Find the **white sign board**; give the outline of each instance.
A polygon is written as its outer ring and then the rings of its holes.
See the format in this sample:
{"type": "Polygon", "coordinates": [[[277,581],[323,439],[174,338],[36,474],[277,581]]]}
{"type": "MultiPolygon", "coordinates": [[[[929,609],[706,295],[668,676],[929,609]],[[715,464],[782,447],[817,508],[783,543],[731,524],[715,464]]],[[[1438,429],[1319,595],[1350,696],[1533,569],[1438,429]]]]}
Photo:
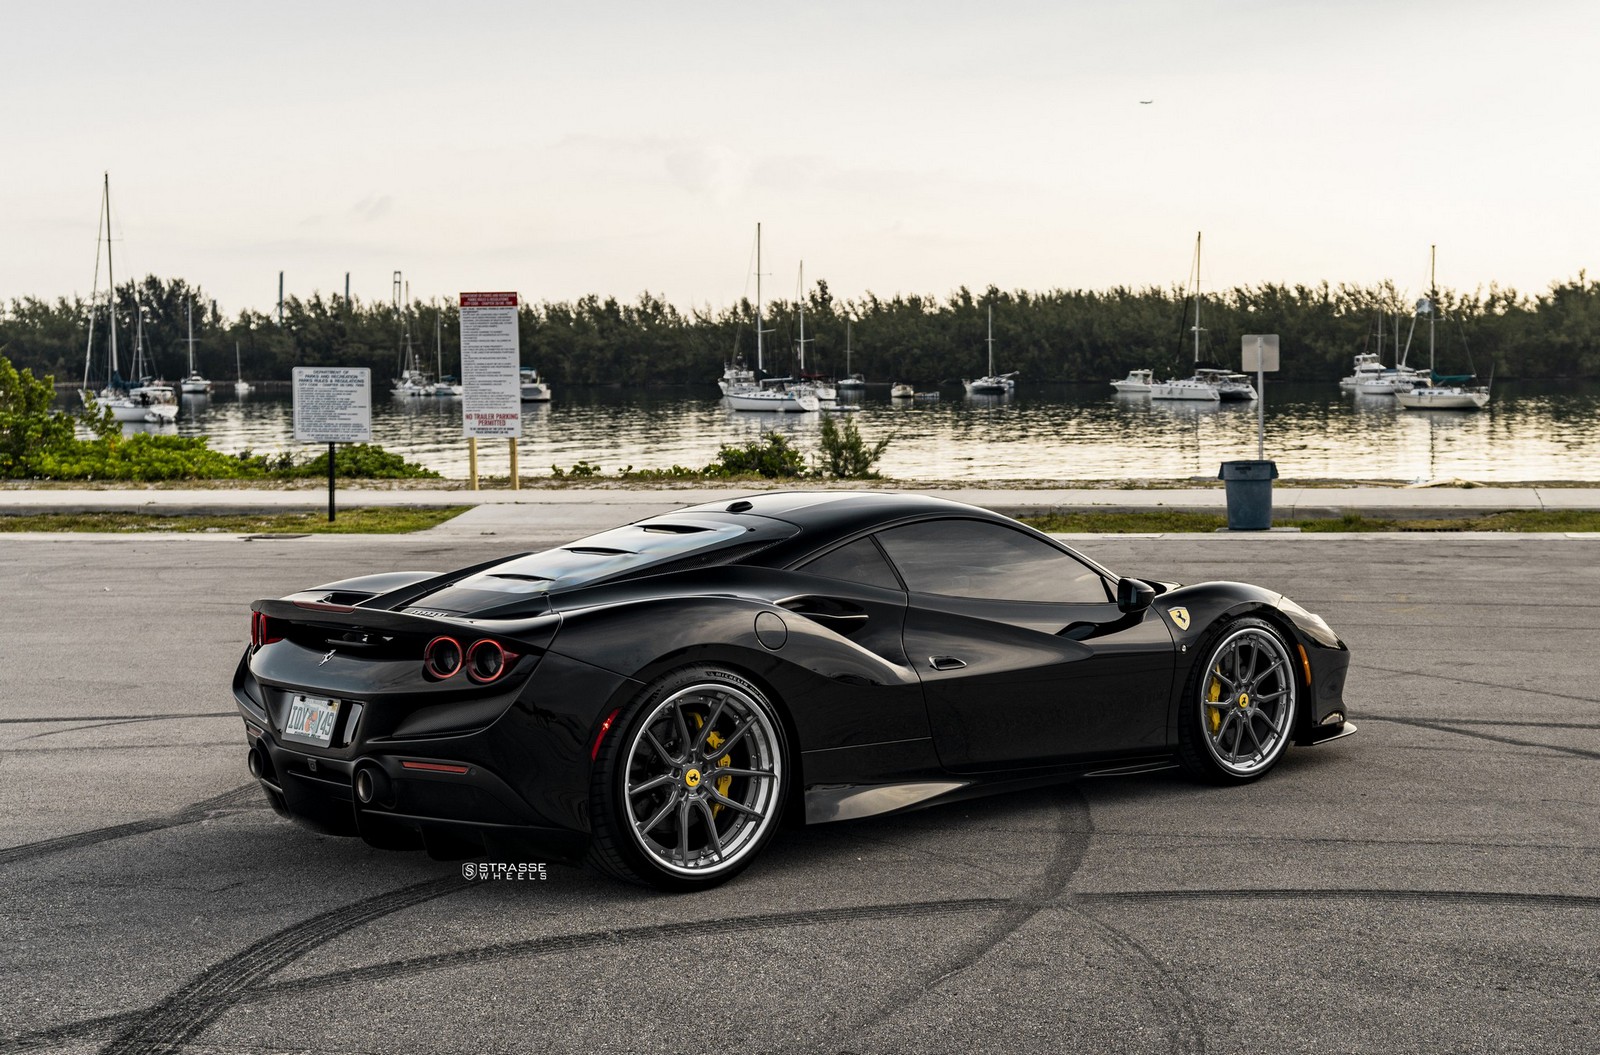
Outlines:
{"type": "Polygon", "coordinates": [[[1279,335],[1273,334],[1247,335],[1242,336],[1242,371],[1247,372],[1275,372],[1279,370],[1279,335]]]}
{"type": "Polygon", "coordinates": [[[296,441],[306,443],[339,443],[368,442],[372,439],[371,420],[372,386],[370,368],[330,367],[297,367],[292,370],[294,434],[296,441]]]}
{"type": "Polygon", "coordinates": [[[513,292],[463,293],[460,297],[461,371],[464,437],[521,437],[520,362],[517,320],[517,294],[513,292]]]}

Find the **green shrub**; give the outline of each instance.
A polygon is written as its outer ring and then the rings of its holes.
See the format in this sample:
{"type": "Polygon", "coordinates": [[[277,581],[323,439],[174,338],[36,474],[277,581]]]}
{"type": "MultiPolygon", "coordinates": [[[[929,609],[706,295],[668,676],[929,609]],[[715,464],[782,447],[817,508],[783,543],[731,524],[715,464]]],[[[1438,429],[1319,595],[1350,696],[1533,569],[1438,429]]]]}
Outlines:
{"type": "Polygon", "coordinates": [[[711,477],[759,476],[771,479],[800,477],[806,475],[805,459],[801,452],[789,444],[785,437],[775,432],[768,432],[759,440],[748,441],[744,446],[723,445],[719,450],[718,460],[704,468],[705,475],[711,477]]]}
{"type": "MultiPolygon", "coordinates": [[[[409,462],[400,455],[387,451],[379,445],[359,444],[340,445],[336,452],[335,473],[337,478],[374,479],[439,479],[441,474],[418,464],[409,462]]],[[[304,463],[293,463],[287,455],[274,463],[274,475],[290,478],[326,477],[328,472],[328,454],[324,452],[304,463]]]]}
{"type": "Polygon", "coordinates": [[[599,476],[601,472],[601,466],[595,463],[591,463],[586,460],[581,460],[566,471],[553,464],[551,466],[554,478],[558,480],[577,479],[590,479],[599,476]]]}
{"type": "Polygon", "coordinates": [[[837,479],[880,479],[881,475],[873,469],[891,440],[887,437],[870,446],[862,438],[854,421],[847,419],[841,427],[831,416],[824,416],[821,425],[821,451],[819,456],[818,474],[837,479]]]}

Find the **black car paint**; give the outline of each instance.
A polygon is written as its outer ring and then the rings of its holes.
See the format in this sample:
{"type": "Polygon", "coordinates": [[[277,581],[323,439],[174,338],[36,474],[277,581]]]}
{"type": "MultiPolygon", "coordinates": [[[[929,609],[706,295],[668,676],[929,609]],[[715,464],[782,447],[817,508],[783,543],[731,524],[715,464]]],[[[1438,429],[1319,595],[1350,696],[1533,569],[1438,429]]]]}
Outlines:
{"type": "Polygon", "coordinates": [[[279,807],[322,828],[392,847],[423,841],[442,856],[532,848],[559,857],[580,856],[587,831],[591,759],[604,723],[658,675],[693,662],[719,663],[740,670],[780,703],[813,819],[826,818],[843,788],[915,784],[948,789],[917,804],[1052,780],[1074,773],[1163,764],[1175,745],[1181,688],[1216,622],[1251,613],[1269,618],[1307,652],[1315,695],[1300,715],[1302,743],[1329,714],[1344,712],[1341,693],[1348,652],[1280,607],[1281,595],[1242,583],[1164,584],[1150,608],[1125,614],[1113,604],[1037,604],[915,595],[791,570],[820,554],[890,526],[939,517],[983,518],[1041,537],[1104,577],[1110,598],[1116,578],[1099,564],[1003,517],[956,503],[910,495],[755,495],[736,513],[702,506],[691,514],[746,523],[763,545],[738,564],[662,574],[636,573],[568,591],[491,599],[476,612],[448,611],[448,601],[486,601],[452,588],[462,579],[503,563],[493,560],[452,574],[392,573],[352,579],[251,606],[296,631],[291,638],[247,651],[235,676],[234,694],[277,781],[264,781],[279,807]],[[373,661],[340,643],[374,634],[418,641],[446,633],[462,641],[489,636],[520,656],[512,670],[490,687],[423,676],[419,658],[373,661]],[[284,742],[279,734],[292,690],[362,703],[361,728],[327,748],[284,742]],[[380,767],[395,790],[392,804],[358,808],[349,785],[358,764],[380,767]],[[406,771],[407,759],[466,766],[466,774],[406,771]],[[936,671],[935,656],[957,658],[966,666],[936,671]],[[1187,628],[1172,618],[1176,606],[1189,612],[1187,628]]]}

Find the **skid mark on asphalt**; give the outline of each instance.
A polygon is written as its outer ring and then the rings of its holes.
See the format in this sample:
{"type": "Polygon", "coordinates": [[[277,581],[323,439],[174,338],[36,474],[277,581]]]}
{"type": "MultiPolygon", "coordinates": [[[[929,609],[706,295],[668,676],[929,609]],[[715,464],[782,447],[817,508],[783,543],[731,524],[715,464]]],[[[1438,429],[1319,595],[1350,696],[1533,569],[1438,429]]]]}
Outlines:
{"type": "Polygon", "coordinates": [[[458,876],[450,875],[380,894],[318,915],[263,938],[241,952],[204,971],[160,1003],[137,1015],[132,1026],[102,1049],[103,1055],[154,1055],[158,1053],[176,1053],[228,1011],[248,989],[314,949],[371,920],[468,888],[458,876]]]}
{"type": "Polygon", "coordinates": [[[1388,901],[1461,904],[1534,908],[1600,908],[1600,896],[1544,893],[1417,889],[1355,888],[1302,889],[1222,888],[1217,889],[1136,891],[1080,893],[1071,896],[1071,900],[1085,905],[1166,901],[1233,900],[1307,901],[1321,903],[1330,901],[1349,902],[1388,901]]]}
{"type": "MultiPolygon", "coordinates": [[[[269,999],[283,994],[325,989],[347,989],[352,984],[381,982],[455,968],[599,948],[617,948],[657,941],[705,938],[707,931],[704,919],[549,936],[464,949],[356,968],[340,969],[277,983],[264,981],[269,974],[288,964],[286,960],[237,989],[216,996],[190,999],[187,1010],[207,1015],[207,1026],[235,1005],[269,999]]],[[[925,917],[997,910],[1011,903],[1004,898],[972,898],[762,914],[718,920],[716,931],[719,935],[841,923],[925,917]]],[[[158,1009],[96,1017],[0,1041],[0,1055],[52,1047],[66,1041],[94,1037],[142,1020],[158,1009]]],[[[470,885],[452,878],[448,885],[453,889],[464,889],[470,885]]],[[[166,1051],[170,1048],[148,1047],[111,1050],[166,1051]]],[[[337,935],[322,936],[319,945],[337,935]]]]}
{"type": "Polygon", "coordinates": [[[259,786],[253,782],[190,805],[168,816],[95,829],[71,835],[0,849],[0,865],[41,857],[153,831],[176,827],[205,820],[219,812],[236,809],[260,797],[259,786]]]}
{"type": "Polygon", "coordinates": [[[32,724],[98,722],[147,721],[189,718],[214,718],[237,717],[238,711],[225,711],[223,712],[167,713],[136,715],[100,715],[0,718],[0,724],[32,724]]]}
{"type": "Polygon", "coordinates": [[[1577,757],[1600,760],[1600,751],[1502,736],[1460,727],[1447,719],[1431,720],[1411,719],[1392,716],[1366,715],[1365,720],[1382,721],[1442,732],[1508,745],[1535,748],[1571,755],[1577,757]]]}
{"type": "Polygon", "coordinates": [[[1382,667],[1364,663],[1352,662],[1349,669],[1383,673],[1400,676],[1423,678],[1430,681],[1445,682],[1498,689],[1506,692],[1555,698],[1600,705],[1600,699],[1561,693],[1520,685],[1512,685],[1453,676],[1435,672],[1382,667]]]}
{"type": "MultiPolygon", "coordinates": [[[[823,1023],[819,1034],[800,1036],[786,1051],[844,1050],[859,1042],[861,1036],[981,960],[1062,895],[1081,864],[1094,830],[1086,801],[1079,786],[1069,785],[1059,790],[1060,802],[1056,844],[1044,872],[1014,898],[1001,902],[999,917],[957,948],[927,966],[917,976],[901,984],[864,1013],[823,1023]]],[[[1169,1004],[1167,1028],[1172,1051],[1204,1053],[1205,1046],[1191,998],[1163,971],[1157,973],[1166,1000],[1155,999],[1156,1005],[1169,1004]]],[[[1110,942],[1126,952],[1126,940],[1110,942]]],[[[1139,953],[1141,962],[1152,961],[1148,953],[1139,953]]],[[[1099,921],[1091,920],[1092,925],[1103,927],[1099,921]]]]}

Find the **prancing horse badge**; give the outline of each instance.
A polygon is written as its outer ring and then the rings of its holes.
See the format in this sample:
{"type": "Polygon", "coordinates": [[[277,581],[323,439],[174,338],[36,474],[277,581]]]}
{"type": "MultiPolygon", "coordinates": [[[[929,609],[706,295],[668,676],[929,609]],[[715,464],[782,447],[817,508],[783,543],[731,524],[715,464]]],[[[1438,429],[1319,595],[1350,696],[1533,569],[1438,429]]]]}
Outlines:
{"type": "Polygon", "coordinates": [[[1189,611],[1184,607],[1174,607],[1169,609],[1168,613],[1174,624],[1181,630],[1188,630],[1191,621],[1189,611]]]}

